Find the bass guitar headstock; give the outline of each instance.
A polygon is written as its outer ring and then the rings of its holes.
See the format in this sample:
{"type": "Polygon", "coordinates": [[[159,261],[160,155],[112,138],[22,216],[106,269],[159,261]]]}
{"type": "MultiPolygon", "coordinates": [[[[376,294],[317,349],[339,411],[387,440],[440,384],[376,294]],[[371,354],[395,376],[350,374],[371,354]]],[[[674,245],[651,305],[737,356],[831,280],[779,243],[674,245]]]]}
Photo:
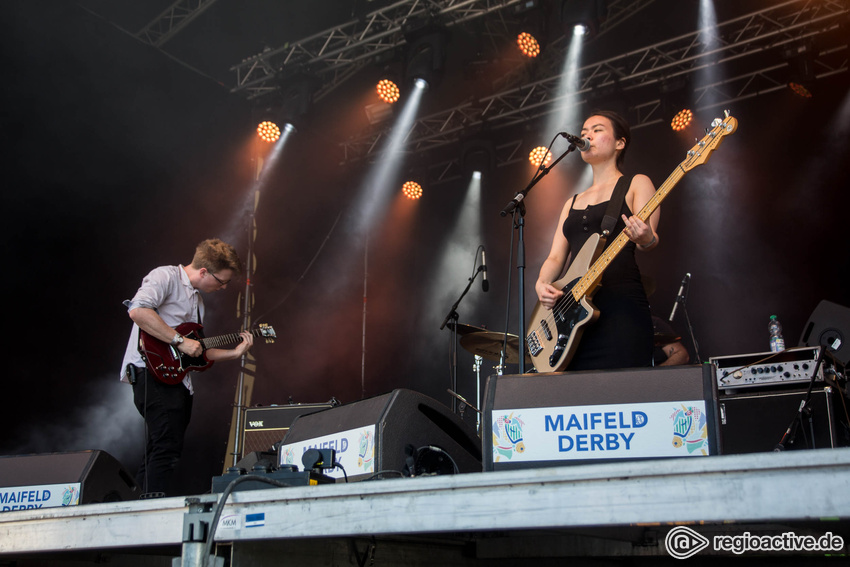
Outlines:
{"type": "Polygon", "coordinates": [[[260,323],[255,331],[254,335],[265,339],[266,343],[273,343],[276,338],[276,334],[272,326],[264,323],[260,323]]]}
{"type": "Polygon", "coordinates": [[[729,111],[724,111],[724,118],[717,118],[713,120],[711,124],[712,128],[706,130],[706,135],[693,146],[688,152],[687,157],[680,165],[681,169],[686,172],[706,162],[712,153],[720,144],[726,136],[730,135],[736,131],[738,124],[737,119],[730,115],[729,111]]]}

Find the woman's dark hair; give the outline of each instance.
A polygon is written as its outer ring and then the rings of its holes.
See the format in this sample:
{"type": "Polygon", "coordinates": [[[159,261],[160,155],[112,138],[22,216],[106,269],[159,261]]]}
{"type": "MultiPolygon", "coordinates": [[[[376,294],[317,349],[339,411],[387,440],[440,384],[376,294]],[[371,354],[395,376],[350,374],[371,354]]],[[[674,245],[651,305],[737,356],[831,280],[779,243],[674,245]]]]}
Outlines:
{"type": "Polygon", "coordinates": [[[631,140],[630,127],[627,121],[619,114],[610,110],[594,110],[587,116],[602,116],[608,119],[612,124],[614,135],[616,140],[625,139],[624,147],[619,153],[616,160],[617,167],[622,170],[622,165],[631,140]]]}

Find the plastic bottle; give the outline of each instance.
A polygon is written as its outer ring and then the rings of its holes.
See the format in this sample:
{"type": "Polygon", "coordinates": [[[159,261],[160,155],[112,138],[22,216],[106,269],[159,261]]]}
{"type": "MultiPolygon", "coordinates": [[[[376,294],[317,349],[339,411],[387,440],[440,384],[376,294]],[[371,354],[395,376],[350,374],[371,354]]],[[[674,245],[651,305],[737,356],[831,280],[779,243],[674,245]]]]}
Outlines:
{"type": "Polygon", "coordinates": [[[782,333],[782,326],[776,315],[770,315],[768,328],[769,332],[770,352],[777,352],[785,350],[785,342],[782,333]]]}

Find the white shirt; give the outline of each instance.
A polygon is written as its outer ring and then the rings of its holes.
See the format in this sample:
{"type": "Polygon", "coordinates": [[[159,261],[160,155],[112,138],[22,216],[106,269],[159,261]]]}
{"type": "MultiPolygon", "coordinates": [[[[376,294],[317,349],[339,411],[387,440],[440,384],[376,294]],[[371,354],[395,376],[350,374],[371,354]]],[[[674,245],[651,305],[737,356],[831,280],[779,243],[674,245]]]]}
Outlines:
{"type": "MultiPolygon", "coordinates": [[[[176,266],[163,266],[156,268],[145,277],[139,289],[127,305],[128,312],[136,308],[153,308],[168,326],[175,327],[185,322],[202,323],[204,312],[203,299],[198,290],[193,287],[182,265],[176,266]]],[[[138,350],[139,340],[139,326],[133,323],[121,369],[121,381],[128,382],[126,371],[128,363],[143,368],[145,364],[138,350]]],[[[191,374],[187,374],[182,382],[192,392],[191,374]]]]}

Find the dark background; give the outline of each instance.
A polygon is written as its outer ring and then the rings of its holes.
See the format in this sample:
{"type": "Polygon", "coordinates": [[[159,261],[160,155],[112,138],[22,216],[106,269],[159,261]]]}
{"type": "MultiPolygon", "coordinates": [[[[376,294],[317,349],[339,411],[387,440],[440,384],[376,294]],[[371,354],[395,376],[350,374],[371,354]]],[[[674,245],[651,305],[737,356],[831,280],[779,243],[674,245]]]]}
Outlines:
{"type": "MultiPolygon", "coordinates": [[[[102,448],[134,471],[142,453],[142,422],[118,373],[131,323],[121,302],[133,295],[145,273],[158,265],[190,262],[195,243],[215,235],[232,241],[245,256],[257,154],[251,103],[230,90],[229,67],[245,57],[328,28],[365,8],[363,2],[274,2],[221,0],[161,51],[131,36],[171,2],[11,2],[5,4],[0,32],[4,78],[2,91],[4,291],[7,331],[0,455],[102,448]]],[[[468,262],[447,275],[437,269],[467,186],[465,180],[427,186],[421,201],[396,201],[372,227],[366,263],[363,237],[350,229],[358,219],[355,203],[369,164],[340,166],[340,142],[363,126],[362,105],[375,81],[364,73],[311,109],[309,121],[290,139],[262,188],[257,223],[254,320],[273,324],[280,340],[254,348],[259,370],[252,403],[350,401],[400,388],[414,389],[450,405],[449,333],[438,326],[467,282],[479,243],[487,246],[491,290],[485,295],[476,284],[458,309],[462,322],[502,331],[510,296],[510,332],[516,332],[516,275],[510,267],[511,225],[497,213],[533,174],[527,161],[500,168],[482,181],[481,240],[453,243],[468,262]],[[368,274],[365,364],[362,352],[364,275],[368,274]]],[[[810,313],[822,298],[850,306],[846,277],[850,269],[846,232],[850,104],[847,73],[817,82],[814,99],[804,100],[784,90],[736,103],[731,110],[741,124],[704,166],[689,173],[663,204],[659,247],[639,258],[643,271],[654,279],[653,311],[667,318],[684,272],[693,274],[687,307],[702,357],[768,351],[767,320],[778,314],[789,346],[795,344],[810,313]]],[[[180,478],[185,492],[204,492],[224,460],[238,366],[225,362],[196,377],[196,401],[180,478]]],[[[548,250],[560,206],[573,192],[579,157],[570,156],[562,174],[552,175],[534,189],[527,202],[527,311],[534,305],[533,282],[548,250]]],[[[625,172],[647,174],[660,186],[720,109],[696,113],[695,130],[676,135],[665,122],[635,130],[625,172]]],[[[689,32],[697,25],[678,11],[682,2],[661,1],[595,49],[616,52],[689,32]]],[[[240,286],[206,297],[211,335],[235,331],[240,286]]],[[[459,393],[474,400],[473,355],[459,352],[459,393]]],[[[530,147],[547,143],[551,135],[539,120],[503,134],[524,136],[530,147]]],[[[420,115],[458,103],[446,87],[427,93],[420,115]]],[[[484,361],[482,377],[493,372],[493,362],[484,361]]],[[[681,311],[674,326],[685,335],[681,311]]]]}

